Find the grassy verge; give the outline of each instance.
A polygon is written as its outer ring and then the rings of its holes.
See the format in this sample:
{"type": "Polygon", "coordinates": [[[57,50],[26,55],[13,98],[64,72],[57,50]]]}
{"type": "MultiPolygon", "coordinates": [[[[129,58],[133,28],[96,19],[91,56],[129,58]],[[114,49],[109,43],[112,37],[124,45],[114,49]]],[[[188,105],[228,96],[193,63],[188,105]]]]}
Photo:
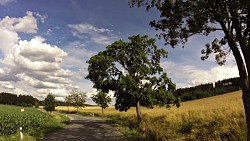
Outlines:
{"type": "Polygon", "coordinates": [[[42,127],[39,131],[35,130],[34,130],[30,132],[29,131],[29,135],[37,139],[42,138],[47,134],[55,131],[64,127],[70,123],[70,119],[67,117],[62,115],[51,113],[47,113],[51,116],[50,120],[47,121],[42,127]]]}

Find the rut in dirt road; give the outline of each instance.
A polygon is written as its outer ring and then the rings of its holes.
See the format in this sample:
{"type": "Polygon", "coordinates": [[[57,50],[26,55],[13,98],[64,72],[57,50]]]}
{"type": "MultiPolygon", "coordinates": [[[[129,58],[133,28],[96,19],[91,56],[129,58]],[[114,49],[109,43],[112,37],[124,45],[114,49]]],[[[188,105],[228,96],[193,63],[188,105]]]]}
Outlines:
{"type": "Polygon", "coordinates": [[[118,130],[115,126],[111,124],[104,120],[98,118],[81,116],[80,115],[68,114],[70,115],[66,115],[71,119],[71,123],[64,128],[60,130],[50,134],[40,141],[127,141],[127,140],[118,130]]]}

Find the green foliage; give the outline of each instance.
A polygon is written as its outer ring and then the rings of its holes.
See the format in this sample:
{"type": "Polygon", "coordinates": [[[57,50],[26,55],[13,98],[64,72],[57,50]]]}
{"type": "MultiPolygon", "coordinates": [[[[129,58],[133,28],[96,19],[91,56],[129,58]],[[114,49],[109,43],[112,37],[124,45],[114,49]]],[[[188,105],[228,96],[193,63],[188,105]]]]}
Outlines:
{"type": "Polygon", "coordinates": [[[28,140],[36,140],[33,138],[40,138],[44,136],[46,134],[61,128],[67,124],[69,123],[69,119],[63,116],[55,118],[55,116],[40,111],[34,108],[25,107],[25,108],[21,107],[6,105],[0,105],[0,140],[20,140],[19,130],[19,126],[23,128],[24,138],[25,141],[28,140]],[[22,113],[20,109],[25,109],[22,113]]]}
{"type": "MultiPolygon", "coordinates": [[[[223,31],[225,36],[220,39],[216,38],[210,43],[206,44],[204,50],[201,51],[204,55],[201,60],[207,59],[211,53],[216,53],[215,58],[217,62],[221,65],[225,63],[226,59],[228,53],[230,53],[228,49],[224,49],[222,48],[228,44],[233,51],[234,52],[233,46],[237,46],[236,43],[239,43],[239,46],[244,50],[250,50],[245,47],[249,46],[249,30],[249,14],[250,4],[245,0],[198,0],[185,1],[183,0],[150,0],[152,1],[144,0],[130,0],[130,6],[142,6],[146,5],[148,11],[152,8],[156,8],[160,12],[160,16],[159,20],[154,20],[150,22],[150,26],[162,31],[158,36],[164,39],[166,44],[170,44],[173,48],[179,44],[185,44],[191,36],[198,35],[203,35],[208,36],[210,33],[218,31],[223,31]]],[[[248,53],[244,54],[244,58],[250,57],[248,53]]]]}
{"type": "Polygon", "coordinates": [[[185,88],[181,88],[177,89],[177,95],[181,96],[181,100],[183,101],[187,101],[192,100],[204,98],[217,95],[223,94],[240,90],[241,86],[240,85],[240,78],[239,77],[235,78],[231,78],[222,80],[215,82],[215,88],[212,83],[198,85],[193,87],[185,88]]]}
{"type": "Polygon", "coordinates": [[[35,108],[39,108],[39,102],[37,102],[39,101],[35,102],[35,108]]]}
{"type": "Polygon", "coordinates": [[[44,102],[44,108],[46,111],[50,111],[51,112],[55,110],[56,103],[55,98],[55,96],[51,93],[49,93],[45,99],[44,102]]]}
{"type": "Polygon", "coordinates": [[[167,52],[163,49],[159,49],[155,44],[155,38],[148,39],[148,36],[144,36],[136,35],[128,38],[130,42],[125,42],[121,40],[117,41],[110,45],[106,47],[106,50],[100,52],[96,55],[90,58],[91,59],[86,62],[90,64],[88,68],[89,73],[86,78],[90,80],[94,83],[94,87],[103,91],[104,92],[114,91],[114,96],[116,97],[116,101],[115,108],[120,111],[126,111],[132,106],[136,106],[138,110],[137,111],[138,117],[140,114],[139,103],[149,108],[153,108],[154,105],[158,104],[162,106],[170,107],[171,104],[178,104],[179,102],[175,95],[175,84],[168,78],[166,73],[163,73],[163,69],[160,65],[161,58],[167,58],[167,52]]]}
{"type": "Polygon", "coordinates": [[[26,107],[31,107],[35,105],[35,101],[36,102],[39,100],[29,95],[20,95],[18,96],[14,94],[3,92],[1,92],[0,95],[0,104],[16,105],[26,107]]]}
{"type": "Polygon", "coordinates": [[[86,93],[81,91],[77,89],[73,89],[70,93],[70,95],[66,97],[66,102],[68,106],[71,105],[77,108],[77,113],[79,109],[79,108],[84,107],[84,104],[86,100],[86,93]]]}
{"type": "MultiPolygon", "coordinates": [[[[154,20],[150,22],[151,27],[161,31],[158,37],[164,39],[166,44],[175,47],[180,44],[184,45],[188,40],[191,37],[195,35],[203,35],[207,36],[211,33],[221,31],[224,35],[223,37],[214,39],[211,43],[207,43],[201,53],[204,55],[200,58],[205,61],[214,52],[215,59],[219,65],[223,65],[226,61],[228,54],[232,52],[235,58],[238,68],[240,76],[240,82],[242,86],[245,104],[249,105],[244,107],[250,107],[250,100],[248,98],[250,85],[249,81],[250,77],[249,73],[250,67],[250,31],[249,33],[250,25],[250,3],[246,0],[187,0],[150,0],[152,1],[144,0],[130,0],[130,6],[142,6],[146,5],[147,9],[155,8],[160,12],[160,16],[159,20],[154,20]]],[[[250,128],[250,116],[248,120],[250,128]]],[[[249,130],[249,141],[250,139],[250,129],[249,130]]]]}
{"type": "Polygon", "coordinates": [[[50,116],[45,113],[43,113],[33,108],[24,108],[24,110],[25,111],[21,112],[20,107],[10,106],[4,105],[0,105],[0,135],[7,135],[14,134],[18,131],[19,127],[23,127],[24,132],[27,132],[33,130],[39,130],[49,119],[50,121],[50,116]]]}
{"type": "Polygon", "coordinates": [[[110,104],[111,100],[111,99],[109,95],[106,95],[108,94],[101,91],[98,91],[96,95],[94,95],[91,97],[93,101],[97,104],[102,108],[102,113],[103,112],[103,108],[104,109],[106,108],[110,106],[107,104],[110,104]]]}

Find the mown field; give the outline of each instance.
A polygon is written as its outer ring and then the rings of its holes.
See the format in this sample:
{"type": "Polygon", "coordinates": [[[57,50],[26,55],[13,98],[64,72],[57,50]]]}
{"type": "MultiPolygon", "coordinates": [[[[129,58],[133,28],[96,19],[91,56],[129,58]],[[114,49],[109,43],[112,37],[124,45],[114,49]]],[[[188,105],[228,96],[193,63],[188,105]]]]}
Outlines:
{"type": "Polygon", "coordinates": [[[4,140],[7,141],[19,141],[20,139],[20,134],[19,136],[20,131],[19,128],[22,127],[23,129],[24,136],[23,140],[28,141],[32,141],[42,137],[46,134],[50,132],[63,127],[69,120],[65,117],[60,117],[55,115],[40,111],[40,110],[33,108],[25,108],[16,106],[6,105],[0,105],[0,141],[4,140]],[[23,109],[22,111],[20,110],[23,109]]]}
{"type": "MultiPolygon", "coordinates": [[[[87,107],[80,110],[81,113],[87,115],[93,115],[93,114],[106,117],[111,118],[124,127],[123,132],[129,136],[135,136],[139,139],[144,140],[176,140],[180,141],[185,140],[191,141],[195,140],[212,141],[210,140],[222,141],[226,140],[235,141],[241,141],[246,140],[246,127],[244,111],[241,96],[241,91],[231,93],[203,99],[186,102],[181,103],[181,108],[172,107],[171,109],[156,107],[153,109],[142,108],[142,112],[144,117],[143,124],[139,128],[135,126],[136,124],[135,108],[131,108],[128,112],[120,112],[115,110],[114,107],[110,107],[104,111],[106,115],[101,115],[101,107],[87,107]]],[[[61,110],[68,111],[67,107],[57,107],[56,110],[61,110]]],[[[74,108],[70,106],[70,111],[74,111],[74,108]]]]}

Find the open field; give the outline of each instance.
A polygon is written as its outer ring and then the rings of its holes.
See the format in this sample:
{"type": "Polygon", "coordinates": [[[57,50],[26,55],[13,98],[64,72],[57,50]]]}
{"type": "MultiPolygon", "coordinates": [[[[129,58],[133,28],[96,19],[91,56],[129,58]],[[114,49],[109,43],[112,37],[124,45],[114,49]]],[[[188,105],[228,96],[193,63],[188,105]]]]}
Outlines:
{"type": "Polygon", "coordinates": [[[19,126],[23,128],[24,138],[25,141],[31,141],[44,136],[44,134],[45,134],[59,128],[61,128],[65,125],[61,122],[65,122],[69,119],[62,117],[61,117],[43,112],[37,109],[28,107],[21,107],[9,105],[0,105],[0,141],[5,140],[15,141],[16,140],[20,140],[19,130],[19,126]]]}
{"type": "MultiPolygon", "coordinates": [[[[154,109],[150,109],[143,107],[142,108],[142,113],[147,115],[150,116],[156,116],[171,115],[187,113],[193,111],[210,111],[221,109],[229,110],[229,111],[233,110],[240,111],[238,110],[243,111],[243,105],[241,97],[241,91],[237,91],[229,94],[220,95],[212,97],[196,100],[186,102],[182,102],[180,108],[173,107],[169,109],[167,109],[164,107],[155,107],[154,109]]],[[[136,115],[135,108],[133,107],[126,112],[120,112],[116,110],[114,106],[112,106],[104,110],[105,114],[109,115],[110,114],[119,114],[127,116],[136,115]]],[[[81,109],[80,112],[89,112],[101,114],[101,108],[97,106],[88,106],[86,107],[81,109]]],[[[60,110],[67,111],[68,107],[64,106],[58,106],[57,105],[56,110],[60,110]]],[[[76,110],[73,106],[69,106],[69,110],[69,111],[73,111],[76,110]]]]}
{"type": "MultiPolygon", "coordinates": [[[[153,109],[142,108],[143,118],[144,118],[142,126],[140,128],[136,128],[135,125],[136,123],[135,108],[131,108],[128,112],[121,112],[117,111],[112,107],[105,109],[104,112],[106,117],[113,118],[120,125],[130,127],[133,131],[133,127],[141,137],[146,136],[145,140],[202,140],[206,141],[217,140],[233,140],[237,141],[246,140],[246,127],[244,111],[241,96],[241,91],[231,93],[187,102],[182,102],[180,108],[173,107],[170,109],[156,107],[153,109]],[[140,129],[144,128],[144,134],[140,129]]],[[[93,112],[97,115],[101,115],[101,107],[87,107],[80,110],[80,112],[91,115],[93,112]]],[[[57,110],[63,110],[67,111],[67,107],[57,107],[57,110]]],[[[75,108],[70,107],[71,112],[75,108]]]]}

